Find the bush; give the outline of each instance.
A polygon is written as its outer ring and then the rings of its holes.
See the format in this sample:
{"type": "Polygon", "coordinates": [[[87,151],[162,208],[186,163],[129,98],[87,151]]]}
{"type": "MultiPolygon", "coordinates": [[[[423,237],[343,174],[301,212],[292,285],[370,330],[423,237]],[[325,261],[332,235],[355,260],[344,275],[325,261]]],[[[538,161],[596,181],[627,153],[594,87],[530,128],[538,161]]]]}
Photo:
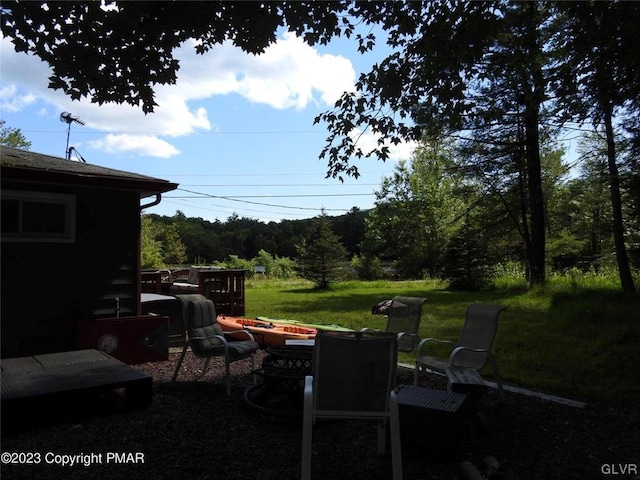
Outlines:
{"type": "Polygon", "coordinates": [[[296,278],[296,262],[287,257],[276,257],[274,262],[270,273],[273,277],[281,279],[291,279],[296,278]]]}
{"type": "Polygon", "coordinates": [[[357,272],[359,279],[364,280],[374,280],[384,278],[385,274],[379,257],[375,256],[369,256],[365,255],[361,256],[355,255],[352,260],[351,263],[352,268],[357,272]]]}

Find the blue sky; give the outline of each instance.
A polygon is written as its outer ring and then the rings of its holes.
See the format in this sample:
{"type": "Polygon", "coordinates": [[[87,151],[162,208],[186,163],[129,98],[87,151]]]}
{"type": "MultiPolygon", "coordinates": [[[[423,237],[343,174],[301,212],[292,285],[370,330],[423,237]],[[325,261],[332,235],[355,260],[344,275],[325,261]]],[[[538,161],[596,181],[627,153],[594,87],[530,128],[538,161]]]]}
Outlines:
{"type": "MultiPolygon", "coordinates": [[[[0,39],[0,116],[9,127],[18,128],[32,144],[31,151],[65,157],[67,125],[58,118],[62,112],[69,112],[81,119],[86,125],[71,124],[70,144],[89,163],[152,176],[178,183],[181,189],[164,195],[161,204],[147,212],[172,216],[178,209],[188,216],[223,221],[233,214],[268,221],[309,218],[318,215],[323,207],[330,216],[344,214],[353,207],[364,209],[372,207],[382,178],[391,174],[397,161],[410,159],[412,144],[393,147],[391,161],[363,160],[356,163],[361,173],[360,179],[325,179],[328,164],[318,158],[327,136],[326,125],[312,125],[316,115],[331,108],[343,91],[352,89],[359,73],[368,71],[372,64],[383,59],[389,52],[383,42],[371,53],[359,55],[356,40],[338,39],[326,46],[310,47],[288,32],[282,32],[277,43],[260,56],[248,55],[227,43],[202,56],[197,56],[191,43],[183,45],[175,54],[181,63],[177,85],[157,88],[157,112],[145,116],[142,111],[129,106],[112,104],[99,106],[86,100],[73,101],[60,92],[47,89],[49,69],[40,59],[15,53],[8,39],[0,39]]],[[[365,134],[360,141],[373,144],[376,139],[365,134]]]]}

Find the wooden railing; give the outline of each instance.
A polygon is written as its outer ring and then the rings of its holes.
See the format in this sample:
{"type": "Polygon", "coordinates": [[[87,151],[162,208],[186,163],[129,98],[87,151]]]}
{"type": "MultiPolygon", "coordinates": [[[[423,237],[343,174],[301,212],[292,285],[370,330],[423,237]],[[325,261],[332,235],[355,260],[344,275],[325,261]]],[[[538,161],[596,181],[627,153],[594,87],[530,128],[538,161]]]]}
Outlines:
{"type": "MultiPolygon", "coordinates": [[[[246,270],[240,269],[212,269],[192,267],[197,269],[197,283],[191,283],[178,280],[178,278],[184,278],[184,272],[173,272],[174,280],[169,292],[173,295],[189,293],[200,293],[214,302],[217,313],[232,316],[245,316],[245,278],[246,270]]],[[[194,279],[196,273],[192,270],[188,276],[194,279]]]]}

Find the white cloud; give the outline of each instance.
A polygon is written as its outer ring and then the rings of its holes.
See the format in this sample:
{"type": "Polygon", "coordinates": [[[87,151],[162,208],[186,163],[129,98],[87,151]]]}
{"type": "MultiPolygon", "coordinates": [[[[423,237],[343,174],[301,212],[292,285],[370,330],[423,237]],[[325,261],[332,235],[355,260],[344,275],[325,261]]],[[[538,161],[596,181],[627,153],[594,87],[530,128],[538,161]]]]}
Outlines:
{"type": "Polygon", "coordinates": [[[10,85],[8,86],[4,86],[0,88],[0,110],[3,110],[11,112],[17,112],[23,109],[27,106],[35,102],[37,98],[34,94],[19,94],[16,85],[10,85]]]}
{"type": "MultiPolygon", "coordinates": [[[[387,141],[383,144],[389,147],[389,160],[398,162],[410,160],[419,143],[414,142],[400,142],[399,144],[395,145],[387,141]]],[[[367,132],[363,133],[362,130],[356,128],[350,132],[351,138],[355,140],[365,155],[374,149],[379,147],[378,143],[379,135],[367,132]]]]}
{"type": "Polygon", "coordinates": [[[180,59],[181,67],[176,88],[185,89],[189,92],[184,94],[192,98],[201,98],[207,96],[236,93],[253,102],[266,104],[278,109],[295,108],[302,109],[312,102],[332,105],[343,92],[354,90],[355,72],[351,63],[347,58],[328,54],[321,55],[313,48],[291,33],[286,33],[284,37],[268,48],[262,55],[256,56],[247,54],[228,43],[216,46],[202,56],[195,54],[192,42],[182,46],[176,56],[180,59]],[[315,99],[314,93],[320,97],[315,99]]]}
{"type": "Polygon", "coordinates": [[[90,146],[95,149],[102,150],[108,153],[116,153],[127,152],[147,156],[162,158],[168,158],[176,155],[180,153],[174,146],[154,135],[109,134],[102,139],[88,142],[90,146]]]}

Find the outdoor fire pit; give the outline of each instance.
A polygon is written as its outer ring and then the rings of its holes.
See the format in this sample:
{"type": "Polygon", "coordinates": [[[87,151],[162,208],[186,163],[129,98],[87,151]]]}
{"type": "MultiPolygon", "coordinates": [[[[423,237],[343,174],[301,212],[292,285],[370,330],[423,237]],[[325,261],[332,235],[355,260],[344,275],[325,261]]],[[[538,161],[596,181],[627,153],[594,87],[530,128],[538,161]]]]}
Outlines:
{"type": "Polygon", "coordinates": [[[302,400],[305,376],[311,375],[311,369],[313,346],[301,345],[282,345],[268,347],[266,350],[268,354],[264,359],[261,368],[252,372],[261,377],[263,381],[246,389],[244,395],[245,401],[251,406],[265,412],[276,415],[295,416],[300,415],[302,411],[302,400]]]}

